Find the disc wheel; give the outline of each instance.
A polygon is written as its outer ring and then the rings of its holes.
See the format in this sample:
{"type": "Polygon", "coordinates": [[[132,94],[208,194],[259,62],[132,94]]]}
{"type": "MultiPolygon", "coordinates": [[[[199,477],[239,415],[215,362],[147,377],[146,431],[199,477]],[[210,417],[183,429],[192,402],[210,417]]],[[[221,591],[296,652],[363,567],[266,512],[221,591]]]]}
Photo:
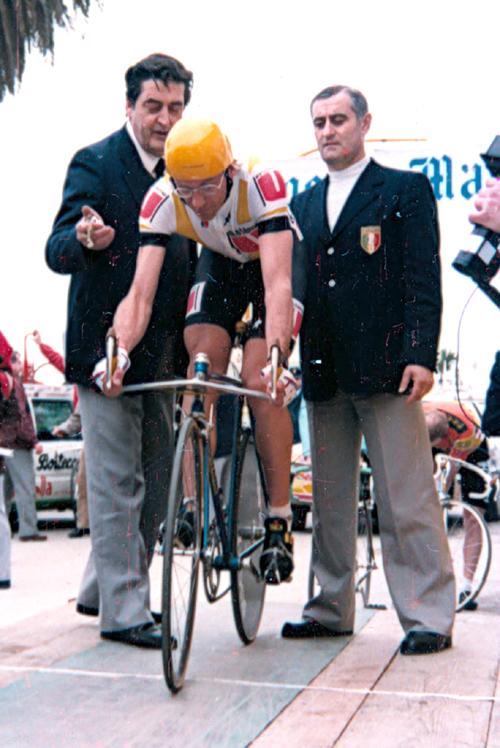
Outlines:
{"type": "Polygon", "coordinates": [[[489,531],[485,522],[480,513],[472,506],[459,501],[447,500],[442,503],[447,534],[456,582],[457,596],[457,612],[463,609],[469,604],[474,602],[485,583],[489,571],[491,560],[491,540],[489,531]],[[467,591],[460,601],[461,593],[467,591]]]}
{"type": "Polygon", "coordinates": [[[163,556],[162,615],[163,666],[165,678],[168,688],[175,693],[181,689],[187,668],[194,625],[202,538],[202,487],[201,472],[202,468],[201,439],[197,424],[191,419],[187,419],[179,432],[170,485],[167,516],[165,528],[163,556]]]}
{"type": "Polygon", "coordinates": [[[250,430],[242,432],[236,463],[231,533],[232,543],[232,554],[239,557],[248,548],[257,543],[257,547],[250,556],[243,559],[239,569],[231,571],[231,587],[234,619],[238,633],[243,643],[248,644],[255,639],[260,623],[263,608],[266,586],[260,573],[259,564],[263,546],[265,509],[266,504],[259,463],[253,437],[250,430]]]}

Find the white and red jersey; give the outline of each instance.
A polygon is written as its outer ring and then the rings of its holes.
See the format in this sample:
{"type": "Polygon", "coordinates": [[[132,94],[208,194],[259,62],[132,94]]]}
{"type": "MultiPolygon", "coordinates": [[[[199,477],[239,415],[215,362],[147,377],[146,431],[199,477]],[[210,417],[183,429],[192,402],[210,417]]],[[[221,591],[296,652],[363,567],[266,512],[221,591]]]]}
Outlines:
{"type": "Polygon", "coordinates": [[[259,255],[259,225],[277,218],[287,219],[283,226],[298,231],[296,223],[288,208],[285,180],[279,171],[254,158],[245,166],[240,166],[232,181],[232,186],[229,196],[215,217],[209,222],[201,220],[173,191],[173,186],[168,176],[162,177],[150,188],[143,201],[139,222],[142,246],[150,243],[165,246],[171,234],[176,233],[191,239],[212,250],[242,263],[257,259],[259,255]]]}

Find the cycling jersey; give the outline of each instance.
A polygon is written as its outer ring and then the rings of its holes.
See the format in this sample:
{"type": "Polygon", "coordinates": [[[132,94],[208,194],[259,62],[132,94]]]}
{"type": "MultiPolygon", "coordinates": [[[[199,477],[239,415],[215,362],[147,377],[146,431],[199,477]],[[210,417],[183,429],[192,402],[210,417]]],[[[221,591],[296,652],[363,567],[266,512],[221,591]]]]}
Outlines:
{"type": "Polygon", "coordinates": [[[214,218],[209,221],[202,221],[190,207],[174,193],[174,187],[169,177],[163,177],[154,184],[145,196],[140,213],[139,226],[141,234],[141,245],[153,244],[166,247],[170,234],[176,233],[196,241],[210,249],[242,263],[257,259],[259,255],[259,237],[262,233],[280,231],[292,228],[299,232],[288,207],[285,181],[278,171],[256,159],[251,159],[246,166],[240,166],[232,179],[232,185],[226,200],[214,218]]]}
{"type": "Polygon", "coordinates": [[[440,442],[435,445],[435,449],[445,452],[449,455],[463,460],[478,448],[484,439],[484,435],[477,424],[479,417],[468,407],[455,402],[438,403],[434,402],[423,402],[424,411],[437,410],[441,412],[446,416],[448,424],[447,434],[440,442]]]}

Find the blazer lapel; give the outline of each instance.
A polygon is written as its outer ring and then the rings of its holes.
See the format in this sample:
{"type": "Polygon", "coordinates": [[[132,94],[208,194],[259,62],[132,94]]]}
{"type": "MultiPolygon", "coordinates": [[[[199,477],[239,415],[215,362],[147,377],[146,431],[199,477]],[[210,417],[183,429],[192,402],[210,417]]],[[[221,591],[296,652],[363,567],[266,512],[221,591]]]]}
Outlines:
{"type": "MultiPolygon", "coordinates": [[[[379,191],[379,187],[384,183],[384,175],[376,162],[370,160],[369,164],[361,175],[350,194],[346,202],[329,238],[330,242],[334,241],[350,222],[354,220],[359,213],[369,204],[378,199],[379,191]]],[[[325,214],[326,212],[326,191],[325,193],[325,214]]]]}

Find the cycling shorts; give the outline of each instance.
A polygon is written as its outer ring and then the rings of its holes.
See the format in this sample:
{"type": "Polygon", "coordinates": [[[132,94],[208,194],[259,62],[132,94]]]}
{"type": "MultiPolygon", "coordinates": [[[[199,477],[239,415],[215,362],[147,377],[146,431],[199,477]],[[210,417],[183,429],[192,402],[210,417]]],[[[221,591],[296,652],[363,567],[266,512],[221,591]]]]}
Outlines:
{"type": "MultiPolygon", "coordinates": [[[[470,493],[483,493],[486,487],[482,478],[477,474],[466,468],[462,468],[458,471],[461,477],[461,488],[463,501],[478,508],[485,509],[487,499],[483,500],[468,497],[470,493]]],[[[483,469],[483,464],[489,459],[489,453],[486,440],[484,440],[479,447],[466,457],[466,462],[471,464],[483,469]]]]}
{"type": "Polygon", "coordinates": [[[246,334],[246,338],[265,338],[265,323],[264,290],[260,260],[256,259],[243,264],[203,247],[196,266],[195,279],[189,295],[185,322],[186,326],[197,324],[214,324],[226,330],[231,340],[234,340],[237,322],[241,319],[249,304],[253,304],[253,317],[246,334]]]}

